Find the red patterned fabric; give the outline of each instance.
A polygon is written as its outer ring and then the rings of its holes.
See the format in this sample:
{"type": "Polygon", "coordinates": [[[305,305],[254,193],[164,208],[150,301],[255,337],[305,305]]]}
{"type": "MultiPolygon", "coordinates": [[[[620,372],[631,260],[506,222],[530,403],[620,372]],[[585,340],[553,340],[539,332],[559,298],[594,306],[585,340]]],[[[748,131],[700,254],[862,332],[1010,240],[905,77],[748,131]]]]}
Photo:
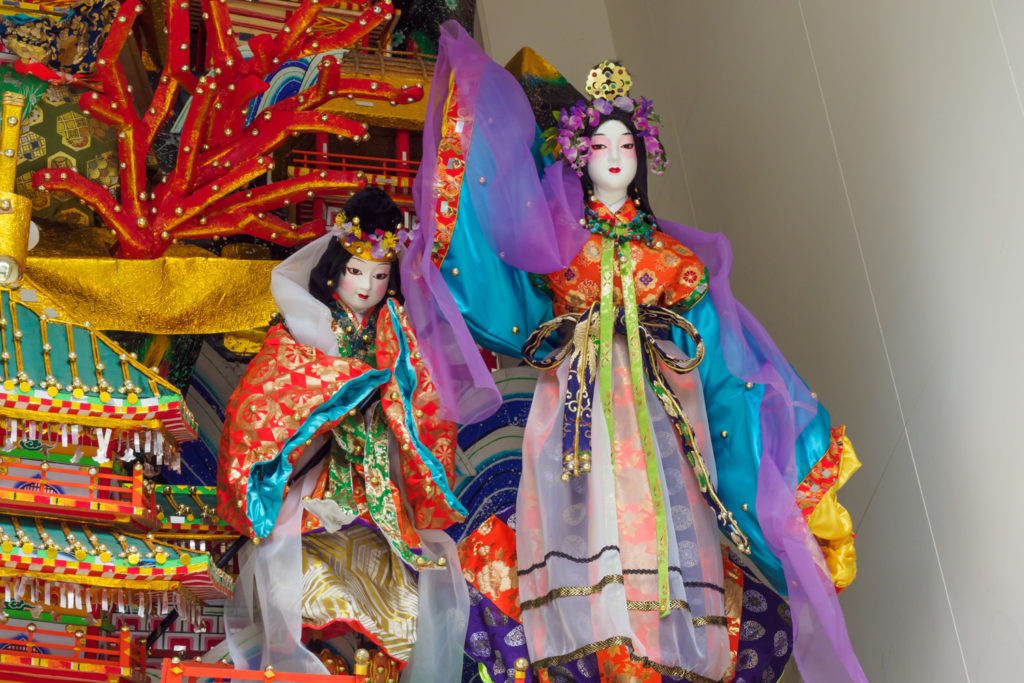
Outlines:
{"type": "Polygon", "coordinates": [[[518,594],[518,584],[515,531],[499,518],[492,515],[468,536],[460,542],[458,547],[464,578],[490,600],[505,614],[518,622],[522,621],[518,594]]]}
{"type": "MultiPolygon", "coordinates": [[[[641,241],[632,242],[629,247],[634,266],[634,279],[638,304],[655,305],[671,308],[691,297],[701,284],[706,289],[705,267],[701,261],[687,248],[669,236],[656,231],[651,245],[641,241]]],[[[600,299],[601,236],[596,234],[591,236],[567,268],[548,276],[548,282],[553,291],[554,315],[560,315],[569,312],[580,312],[600,299]]],[[[629,200],[613,215],[599,202],[593,202],[589,205],[601,218],[611,221],[628,222],[636,216],[637,211],[633,202],[629,200]]],[[[614,299],[616,307],[622,305],[621,285],[617,274],[614,281],[614,299]]]]}
{"type": "MultiPolygon", "coordinates": [[[[337,393],[348,382],[374,369],[368,364],[355,359],[331,357],[314,348],[298,344],[280,324],[269,331],[262,348],[252,362],[229,400],[219,450],[218,479],[218,514],[243,534],[254,535],[246,504],[250,471],[255,463],[270,461],[278,455],[283,444],[299,429],[313,411],[337,393]]],[[[380,389],[382,403],[389,426],[398,444],[406,494],[413,512],[413,523],[418,528],[443,528],[464,518],[450,507],[431,478],[429,470],[413,446],[405,418],[411,414],[419,439],[443,465],[450,488],[454,483],[456,425],[440,419],[437,394],[422,361],[412,329],[403,311],[398,316],[409,349],[417,383],[410,405],[406,405],[393,374],[380,389]]],[[[382,306],[377,321],[377,368],[392,368],[401,352],[387,304],[382,306]]],[[[399,524],[403,538],[414,548],[420,543],[398,500],[399,524]]],[[[342,416],[319,427],[315,435],[324,434],[346,418],[342,416]]],[[[360,477],[354,480],[356,498],[365,498],[360,477]]],[[[293,464],[303,449],[295,449],[288,457],[293,464]]],[[[323,484],[317,484],[318,493],[323,493],[323,484]]]]}
{"type": "MultiPolygon", "coordinates": [[[[351,358],[336,358],[295,342],[281,324],[270,329],[260,351],[250,363],[241,381],[229,399],[218,452],[217,514],[241,533],[252,536],[253,531],[246,507],[250,470],[255,463],[269,461],[277,456],[282,446],[303,424],[313,410],[333,396],[345,383],[373,369],[365,363],[351,358]]],[[[318,436],[332,428],[335,422],[327,422],[317,430],[318,436]]],[[[301,455],[303,449],[295,449],[290,456],[292,463],[301,455]]]]}
{"type": "Polygon", "coordinates": [[[815,465],[798,487],[796,493],[796,499],[805,520],[810,516],[824,495],[835,485],[840,473],[840,465],[843,453],[843,438],[845,434],[845,424],[831,429],[830,448],[815,465]]]}
{"type": "Polygon", "coordinates": [[[458,88],[452,77],[449,84],[449,93],[442,120],[441,139],[438,147],[436,172],[437,182],[437,194],[435,202],[435,222],[436,228],[431,259],[435,266],[440,268],[449,248],[458,213],[461,187],[465,170],[465,156],[462,144],[462,135],[458,128],[459,118],[459,103],[458,88]]]}
{"type": "MultiPolygon", "coordinates": [[[[463,515],[452,509],[433,481],[428,468],[414,449],[405,416],[412,414],[418,438],[437,458],[444,468],[449,489],[455,485],[455,455],[457,433],[455,424],[439,418],[440,404],[434,385],[424,364],[410,322],[402,307],[398,307],[400,325],[404,333],[416,379],[416,389],[409,406],[404,403],[394,374],[382,390],[382,403],[391,429],[399,446],[402,475],[405,483],[405,493],[412,507],[415,526],[420,529],[443,528],[463,520],[463,515]]],[[[394,328],[386,318],[390,317],[386,309],[377,323],[377,364],[379,368],[393,368],[400,351],[394,328]]]]}

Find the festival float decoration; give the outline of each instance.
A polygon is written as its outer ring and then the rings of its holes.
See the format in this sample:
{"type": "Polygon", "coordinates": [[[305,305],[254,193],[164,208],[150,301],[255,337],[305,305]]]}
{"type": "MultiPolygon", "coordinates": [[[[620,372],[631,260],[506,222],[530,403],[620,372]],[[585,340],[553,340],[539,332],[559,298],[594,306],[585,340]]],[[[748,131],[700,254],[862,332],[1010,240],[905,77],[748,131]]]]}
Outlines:
{"type": "MultiPolygon", "coordinates": [[[[248,330],[270,318],[259,300],[275,262],[218,257],[187,242],[246,235],[286,248],[323,232],[332,203],[368,183],[386,187],[405,209],[417,163],[410,153],[410,134],[423,126],[423,86],[431,81],[433,58],[385,49],[397,15],[390,4],[305,0],[278,25],[240,45],[223,1],[192,1],[205,27],[205,57],[197,68],[194,53],[203,31],[189,33],[189,3],[166,5],[166,56],[152,98],[132,75],[124,54],[137,48],[131,27],[144,12],[136,0],[119,7],[109,35],[95,59],[97,88],[80,99],[81,113],[116,130],[119,197],[74,169],[51,167],[32,175],[33,190],[77,196],[100,218],[103,231],[71,229],[34,252],[11,250],[10,286],[0,291],[0,353],[0,383],[0,449],[0,587],[6,598],[0,638],[0,672],[5,680],[35,680],[41,667],[54,679],[123,681],[215,679],[300,680],[281,673],[235,671],[213,663],[223,660],[221,605],[231,589],[235,567],[230,548],[238,538],[213,512],[213,487],[152,483],[153,474],[177,466],[183,441],[194,438],[197,427],[175,386],[126,350],[99,330],[111,329],[170,334],[248,330]],[[192,95],[183,118],[179,153],[163,175],[146,166],[146,156],[183,92],[192,95]],[[264,98],[274,68],[305,59],[316,78],[284,97],[264,98]],[[282,153],[290,136],[314,135],[316,152],[282,153]],[[321,22],[323,8],[345,6],[349,23],[321,22]],[[371,136],[379,145],[361,145],[360,155],[335,153],[371,136]],[[223,297],[233,292],[248,292],[234,304],[223,297]]],[[[325,663],[334,680],[397,681],[397,669],[381,654],[368,654],[348,668],[340,657],[325,663]]]]}
{"type": "Polygon", "coordinates": [[[394,18],[394,7],[385,1],[366,7],[344,29],[325,35],[311,30],[322,8],[353,4],[334,0],[304,0],[274,34],[255,35],[242,52],[229,19],[227,5],[219,0],[201,2],[206,51],[195,74],[190,66],[189,3],[177,2],[166,5],[166,58],[152,97],[140,107],[125,74],[122,47],[135,46],[128,37],[142,6],[135,0],[122,4],[96,61],[98,89],[80,98],[82,113],[117,129],[119,200],[103,186],[66,167],[42,169],[31,177],[34,191],[75,195],[100,218],[105,233],[92,229],[72,233],[58,244],[44,242],[26,265],[39,285],[61,293],[61,299],[102,328],[156,334],[205,334],[245,330],[265,325],[274,310],[267,288],[272,259],[221,258],[187,242],[245,235],[279,246],[295,245],[323,233],[326,214],[283,219],[297,204],[325,196],[346,196],[368,182],[360,169],[322,167],[298,177],[287,177],[274,161],[290,137],[312,132],[365,143],[370,125],[323,109],[333,100],[379,103],[396,111],[423,98],[420,82],[399,84],[345,72],[335,55],[319,56],[359,44],[394,18]],[[316,58],[317,81],[260,110],[258,117],[248,117],[251,103],[268,89],[267,77],[286,62],[316,58]],[[145,168],[147,155],[181,92],[191,95],[176,156],[165,174],[145,168]]]}
{"type": "Polygon", "coordinates": [[[193,421],[179,391],[86,322],[77,321],[26,277],[18,287],[0,289],[0,366],[4,379],[0,392],[0,582],[6,602],[24,602],[54,617],[54,609],[94,622],[106,615],[127,611],[142,615],[163,614],[173,606],[193,624],[201,623],[202,604],[229,596],[232,583],[231,575],[214,565],[210,552],[177,533],[175,518],[184,511],[172,492],[160,490],[143,475],[176,465],[181,442],[195,437],[193,421]]]}
{"type": "Polygon", "coordinates": [[[14,193],[15,157],[24,97],[5,91],[0,132],[0,262],[4,282],[0,289],[0,585],[5,605],[0,614],[0,669],[5,680],[37,680],[40,667],[55,679],[71,681],[144,681],[146,641],[112,625],[118,613],[162,614],[173,606],[193,624],[200,623],[203,604],[230,596],[232,577],[214,564],[211,554],[153,534],[162,524],[155,486],[146,478],[165,466],[176,467],[181,442],[195,438],[194,423],[179,390],[86,321],[79,320],[22,272],[28,247],[29,200],[14,193]]]}
{"type": "Polygon", "coordinates": [[[369,126],[315,109],[330,98],[347,95],[407,103],[422,97],[422,88],[399,89],[368,79],[342,78],[335,60],[323,60],[317,86],[266,109],[255,123],[245,126],[248,101],[265,89],[263,78],[280,61],[350,46],[393,15],[393,6],[385,2],[375,4],[345,29],[331,36],[314,36],[310,28],[322,5],[332,5],[338,0],[305,1],[276,35],[262,34],[248,42],[254,57],[244,60],[239,52],[224,1],[204,0],[203,13],[208,40],[204,74],[196,77],[189,66],[188,2],[167,4],[168,51],[166,63],[149,107],[140,117],[134,108],[123,67],[117,58],[142,7],[138,0],[128,0],[120,9],[96,62],[101,91],[85,94],[79,104],[83,112],[117,128],[121,195],[120,203],[103,187],[70,170],[50,169],[37,172],[32,180],[40,191],[66,191],[79,197],[98,214],[117,239],[117,255],[127,258],[154,258],[163,254],[171,241],[248,234],[279,245],[293,245],[323,233],[324,221],[316,219],[302,226],[291,225],[268,211],[320,193],[351,189],[362,183],[355,172],[322,171],[315,175],[249,188],[249,184],[274,168],[272,152],[290,135],[319,130],[360,140],[369,126]],[[145,170],[145,154],[170,113],[180,88],[193,94],[174,169],[150,187],[145,170]]]}

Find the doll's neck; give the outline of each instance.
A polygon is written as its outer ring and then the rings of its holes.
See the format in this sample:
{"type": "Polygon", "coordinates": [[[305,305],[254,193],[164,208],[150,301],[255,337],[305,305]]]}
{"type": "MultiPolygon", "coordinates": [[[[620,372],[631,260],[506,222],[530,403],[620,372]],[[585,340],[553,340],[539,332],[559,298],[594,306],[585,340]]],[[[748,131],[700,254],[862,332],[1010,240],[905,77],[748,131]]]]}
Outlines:
{"type": "Polygon", "coordinates": [[[612,201],[607,200],[606,198],[599,195],[595,191],[594,198],[601,203],[602,203],[609,212],[614,215],[623,207],[628,199],[628,195],[623,195],[612,201]]]}
{"type": "Polygon", "coordinates": [[[366,318],[366,314],[371,311],[365,311],[361,314],[354,311],[342,300],[340,296],[335,293],[333,297],[336,304],[355,323],[357,328],[360,329],[364,326],[364,322],[366,318]]]}

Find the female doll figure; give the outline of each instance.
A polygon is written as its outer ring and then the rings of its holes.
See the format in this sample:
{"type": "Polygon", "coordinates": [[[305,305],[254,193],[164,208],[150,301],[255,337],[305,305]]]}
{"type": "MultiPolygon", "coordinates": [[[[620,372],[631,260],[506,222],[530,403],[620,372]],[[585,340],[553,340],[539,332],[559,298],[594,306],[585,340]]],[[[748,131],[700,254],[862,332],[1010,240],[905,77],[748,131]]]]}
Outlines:
{"type": "MultiPolygon", "coordinates": [[[[454,472],[455,426],[439,418],[437,397],[402,305],[395,257],[408,240],[401,213],[384,191],[367,187],[348,200],[335,230],[295,253],[272,272],[272,291],[285,323],[271,328],[262,347],[229,401],[221,442],[218,475],[219,514],[243,533],[260,542],[241,577],[254,574],[268,642],[257,665],[321,672],[317,665],[294,664],[305,657],[297,643],[299,623],[325,641],[343,632],[358,631],[381,646],[401,667],[408,660],[416,633],[417,587],[409,571],[444,567],[445,559],[426,556],[421,536],[463,519],[464,511],[450,490],[454,472]],[[289,480],[329,440],[329,457],[298,482],[289,480]]],[[[235,662],[253,659],[240,651],[235,662]]]]}
{"type": "MultiPolygon", "coordinates": [[[[739,604],[728,599],[721,546],[792,605],[797,658],[806,681],[862,681],[864,676],[850,650],[833,586],[849,580],[849,567],[828,566],[805,518],[814,518],[814,503],[800,498],[800,488],[821,462],[848,473],[855,459],[841,433],[833,440],[825,413],[756,321],[731,296],[727,280],[731,261],[726,240],[654,218],[646,198],[646,170],[665,167],[651,102],[629,96],[629,76],[609,62],[594,71],[587,90],[594,98],[562,113],[557,134],[563,159],[537,178],[529,156],[533,118],[518,86],[454,28],[444,36],[428,110],[434,118],[424,140],[445,155],[456,149],[466,162],[462,184],[418,181],[418,212],[427,228],[402,261],[415,325],[446,329],[452,341],[428,357],[443,392],[486,396],[487,387],[462,336],[469,329],[482,344],[505,352],[523,342],[522,330],[534,330],[521,351],[528,363],[546,370],[538,383],[523,445],[523,470],[515,518],[519,603],[532,666],[537,673],[616,647],[626,661],[603,660],[602,679],[625,674],[702,681],[729,680],[751,657],[736,659],[729,630],[739,631],[739,604]],[[524,271],[542,274],[556,318],[523,295],[524,271]],[[503,301],[503,320],[479,297],[503,301]],[[539,349],[558,332],[554,350],[546,355],[539,349]]],[[[836,543],[850,542],[848,515],[836,543]]],[[[823,488],[839,487],[834,476],[823,488]]]]}
{"type": "Polygon", "coordinates": [[[567,268],[547,276],[558,317],[527,341],[528,363],[549,369],[564,355],[577,355],[540,376],[524,442],[523,473],[517,502],[519,586],[523,620],[535,665],[544,668],[578,657],[587,646],[629,645],[639,659],[671,675],[721,680],[730,661],[725,615],[722,559],[713,509],[701,498],[713,460],[697,375],[674,372],[668,365],[692,367],[683,352],[668,342],[654,343],[645,335],[671,324],[691,329],[674,311],[687,312],[708,290],[703,265],[687,248],[655,229],[652,216],[628,196],[642,162],[643,147],[628,111],[616,108],[584,132],[591,139],[583,181],[591,190],[586,219],[591,235],[567,268]],[[574,325],[573,339],[542,361],[530,353],[556,324],[574,325]]]}

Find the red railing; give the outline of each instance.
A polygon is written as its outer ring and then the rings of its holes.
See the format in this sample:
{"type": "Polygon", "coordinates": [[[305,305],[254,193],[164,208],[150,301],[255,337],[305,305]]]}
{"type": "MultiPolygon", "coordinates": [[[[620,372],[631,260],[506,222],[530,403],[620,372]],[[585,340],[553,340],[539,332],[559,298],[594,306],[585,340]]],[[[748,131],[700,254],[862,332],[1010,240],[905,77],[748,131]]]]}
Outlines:
{"type": "Polygon", "coordinates": [[[329,675],[276,672],[271,667],[263,671],[242,670],[223,664],[210,664],[198,662],[186,662],[176,659],[164,659],[161,674],[161,683],[197,683],[201,680],[205,683],[230,683],[234,681],[257,681],[263,683],[366,683],[367,679],[365,675],[329,675]]]}
{"type": "Polygon", "coordinates": [[[142,468],[137,466],[130,475],[118,475],[93,467],[88,469],[62,466],[46,462],[22,461],[7,463],[0,467],[0,509],[13,509],[21,511],[45,511],[50,515],[68,518],[115,519],[122,522],[130,518],[144,518],[150,520],[148,526],[157,526],[154,494],[145,489],[142,468]],[[47,487],[59,487],[64,493],[46,491],[47,487]],[[26,484],[38,489],[15,488],[19,484],[26,484]]]}
{"type": "Polygon", "coordinates": [[[115,637],[88,634],[81,630],[71,633],[66,631],[40,628],[34,624],[22,625],[0,624],[0,677],[6,681],[38,681],[46,678],[63,681],[145,681],[145,642],[143,638],[133,642],[130,631],[123,629],[115,637]]]}
{"type": "Polygon", "coordinates": [[[368,175],[392,178],[398,181],[395,185],[395,191],[407,193],[411,191],[411,182],[419,167],[419,162],[389,158],[359,156],[357,155],[320,152],[313,150],[297,150],[292,153],[291,165],[297,168],[314,170],[324,169],[344,171],[362,171],[368,175]]]}

